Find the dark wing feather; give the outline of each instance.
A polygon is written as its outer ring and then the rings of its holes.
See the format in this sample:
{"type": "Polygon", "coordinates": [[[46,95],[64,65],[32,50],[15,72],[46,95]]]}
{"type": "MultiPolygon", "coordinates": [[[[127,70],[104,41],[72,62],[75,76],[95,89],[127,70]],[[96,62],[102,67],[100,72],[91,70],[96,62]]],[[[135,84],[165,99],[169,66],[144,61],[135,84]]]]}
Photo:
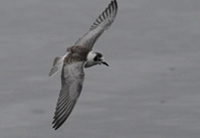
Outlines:
{"type": "Polygon", "coordinates": [[[112,0],[110,4],[108,6],[102,13],[95,21],[91,27],[89,31],[80,38],[78,40],[75,44],[76,45],[84,46],[89,48],[92,49],[94,44],[96,41],[101,35],[105,30],[109,28],[115,19],[116,15],[117,15],[117,11],[118,7],[117,2],[116,0],[112,0]]]}
{"type": "Polygon", "coordinates": [[[84,62],[73,62],[75,63],[68,64],[64,64],[62,69],[61,80],[62,85],[59,96],[57,104],[55,113],[54,114],[54,119],[52,123],[55,130],[59,128],[66,120],[69,116],[74,107],[81,92],[84,78],[84,73],[83,68],[84,62]]]}

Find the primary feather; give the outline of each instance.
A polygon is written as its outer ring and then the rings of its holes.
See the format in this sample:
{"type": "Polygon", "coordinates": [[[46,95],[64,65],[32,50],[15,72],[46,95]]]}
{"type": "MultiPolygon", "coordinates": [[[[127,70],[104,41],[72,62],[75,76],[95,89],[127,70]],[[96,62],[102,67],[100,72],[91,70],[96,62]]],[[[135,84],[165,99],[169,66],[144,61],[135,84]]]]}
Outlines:
{"type": "Polygon", "coordinates": [[[68,64],[68,65],[64,63],[64,65],[62,69],[61,80],[62,85],[61,88],[60,93],[56,107],[56,110],[54,114],[54,120],[52,123],[54,124],[53,128],[56,130],[57,129],[63,124],[70,114],[75,105],[78,98],[80,94],[82,89],[82,85],[84,80],[84,72],[83,68],[84,62],[73,62],[75,63],[68,64]]]}
{"type": "Polygon", "coordinates": [[[116,15],[117,15],[117,11],[118,7],[117,2],[116,0],[113,0],[108,6],[102,13],[95,21],[91,27],[89,31],[80,38],[79,38],[75,44],[76,45],[84,46],[89,48],[92,49],[96,40],[100,37],[103,32],[109,28],[115,19],[116,15]]]}
{"type": "MultiPolygon", "coordinates": [[[[105,10],[99,16],[92,25],[89,31],[76,41],[75,45],[77,45],[90,48],[91,49],[93,48],[94,44],[104,31],[108,29],[111,25],[115,19],[116,15],[117,15],[118,5],[116,0],[112,0],[111,2],[105,10]]],[[[66,53],[65,55],[60,58],[60,60],[58,60],[57,64],[53,65],[53,66],[49,74],[49,76],[51,76],[56,73],[62,68],[63,62],[64,57],[68,54],[66,53]]]]}
{"type": "MultiPolygon", "coordinates": [[[[57,129],[64,123],[71,113],[79,97],[81,92],[84,79],[84,65],[87,65],[87,61],[88,61],[87,57],[88,53],[92,50],[94,44],[99,37],[104,31],[110,27],[112,23],[115,19],[117,12],[117,8],[118,8],[116,0],[112,0],[110,4],[108,6],[102,13],[95,21],[88,32],[78,39],[74,46],[67,48],[67,52],[64,56],[55,58],[52,69],[51,70],[49,74],[49,77],[57,72],[62,68],[61,79],[61,88],[56,108],[54,115],[54,119],[52,123],[55,130],[57,129]]],[[[102,63],[107,64],[107,63],[102,61],[102,63]]],[[[93,66],[93,63],[92,65],[89,66],[93,66]]]]}

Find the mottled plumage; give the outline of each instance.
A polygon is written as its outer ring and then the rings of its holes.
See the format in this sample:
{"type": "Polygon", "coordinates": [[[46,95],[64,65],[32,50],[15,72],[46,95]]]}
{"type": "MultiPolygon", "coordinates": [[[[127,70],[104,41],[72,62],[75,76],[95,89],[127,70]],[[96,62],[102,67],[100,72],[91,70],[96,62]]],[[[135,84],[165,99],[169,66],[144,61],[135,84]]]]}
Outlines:
{"type": "Polygon", "coordinates": [[[117,8],[118,8],[116,0],[112,0],[110,4],[108,6],[96,20],[93,24],[90,29],[83,37],[79,38],[75,45],[68,48],[67,47],[67,52],[64,56],[60,57],[56,57],[54,61],[53,66],[49,74],[49,77],[57,72],[62,68],[61,77],[61,88],[53,120],[53,127],[55,130],[59,128],[66,120],[69,116],[74,107],[81,92],[85,74],[84,73],[84,67],[90,67],[99,64],[103,64],[107,66],[109,65],[104,61],[104,57],[101,53],[92,51],[94,44],[101,34],[111,25],[115,18],[117,13],[117,8]]]}

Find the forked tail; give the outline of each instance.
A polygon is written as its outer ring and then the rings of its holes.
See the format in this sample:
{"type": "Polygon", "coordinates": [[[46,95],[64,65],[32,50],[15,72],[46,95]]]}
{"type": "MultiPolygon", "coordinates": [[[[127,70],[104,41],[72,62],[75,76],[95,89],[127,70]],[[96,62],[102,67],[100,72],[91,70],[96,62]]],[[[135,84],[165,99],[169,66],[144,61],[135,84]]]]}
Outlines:
{"type": "Polygon", "coordinates": [[[51,76],[55,74],[59,71],[60,71],[63,65],[63,61],[66,55],[66,53],[64,56],[60,57],[56,57],[54,60],[53,65],[49,73],[49,76],[51,76]]]}

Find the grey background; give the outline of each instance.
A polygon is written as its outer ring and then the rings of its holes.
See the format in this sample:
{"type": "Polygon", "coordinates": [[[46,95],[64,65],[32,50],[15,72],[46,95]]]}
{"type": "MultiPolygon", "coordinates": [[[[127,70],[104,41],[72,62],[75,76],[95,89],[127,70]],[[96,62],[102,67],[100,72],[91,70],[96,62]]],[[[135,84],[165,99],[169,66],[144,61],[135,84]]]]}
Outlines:
{"type": "Polygon", "coordinates": [[[75,41],[85,33],[96,18],[106,7],[110,1],[106,0],[11,0],[1,0],[0,5],[0,114],[0,137],[5,138],[79,138],[77,137],[86,138],[198,138],[200,134],[200,62],[200,0],[118,0],[119,8],[117,17],[111,28],[98,40],[95,46],[95,50],[102,52],[110,66],[109,68],[102,66],[97,66],[86,70],[86,77],[82,93],[74,110],[65,124],[59,130],[53,131],[51,123],[56,103],[60,88],[60,73],[50,78],[48,76],[54,57],[63,55],[67,47],[73,45],[75,41]]]}

